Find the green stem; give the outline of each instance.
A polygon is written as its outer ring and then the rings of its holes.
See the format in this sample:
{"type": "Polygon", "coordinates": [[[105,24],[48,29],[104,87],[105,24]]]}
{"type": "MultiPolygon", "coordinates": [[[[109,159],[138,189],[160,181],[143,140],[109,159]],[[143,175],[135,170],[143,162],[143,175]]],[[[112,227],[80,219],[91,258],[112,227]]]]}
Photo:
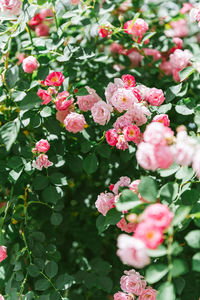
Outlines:
{"type": "Polygon", "coordinates": [[[30,201],[29,203],[28,201],[27,207],[31,204],[39,204],[44,205],[50,208],[51,210],[52,208],[49,204],[39,201],[30,201]]]}
{"type": "Polygon", "coordinates": [[[57,16],[56,15],[55,4],[55,0],[53,0],[53,10],[55,22],[57,31],[58,31],[59,27],[58,24],[57,16]]]}
{"type": "Polygon", "coordinates": [[[172,261],[171,251],[172,251],[173,235],[173,230],[171,227],[169,230],[169,235],[167,243],[167,254],[168,266],[169,270],[168,277],[168,282],[171,282],[172,281],[172,277],[171,270],[173,266],[172,261]]]}
{"type": "Polygon", "coordinates": [[[10,197],[10,198],[8,202],[7,203],[4,215],[3,220],[0,227],[0,242],[2,243],[3,238],[2,240],[3,233],[2,232],[4,224],[8,211],[8,210],[10,206],[10,200],[12,199],[13,193],[14,188],[12,187],[11,186],[10,197]]]}
{"type": "Polygon", "coordinates": [[[34,49],[34,45],[32,36],[30,28],[28,24],[26,24],[26,29],[29,35],[29,36],[31,43],[33,49],[34,49]]]}
{"type": "Polygon", "coordinates": [[[50,279],[51,278],[47,277],[41,270],[40,274],[47,280],[57,293],[60,297],[62,300],[63,298],[61,294],[58,289],[57,289],[53,283],[50,279]]]}
{"type": "Polygon", "coordinates": [[[25,245],[26,251],[27,251],[30,263],[31,265],[32,263],[31,253],[30,253],[26,239],[26,238],[23,231],[22,230],[22,234],[21,232],[23,240],[25,245]]]}

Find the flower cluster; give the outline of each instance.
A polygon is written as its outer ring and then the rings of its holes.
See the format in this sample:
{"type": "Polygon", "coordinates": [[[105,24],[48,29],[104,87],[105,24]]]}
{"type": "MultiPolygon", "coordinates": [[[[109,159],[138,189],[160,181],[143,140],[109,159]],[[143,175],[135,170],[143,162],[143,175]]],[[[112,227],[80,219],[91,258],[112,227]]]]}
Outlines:
{"type": "Polygon", "coordinates": [[[44,168],[42,167],[47,168],[53,165],[53,163],[48,160],[48,156],[45,153],[49,150],[50,146],[47,140],[42,139],[36,143],[35,148],[32,149],[32,151],[34,154],[38,154],[40,155],[36,158],[37,159],[33,161],[32,166],[37,169],[41,171],[44,168]],[[39,154],[40,152],[42,154],[39,154]]]}
{"type": "Polygon", "coordinates": [[[54,14],[52,9],[48,8],[44,9],[42,9],[39,13],[35,14],[33,18],[30,20],[28,24],[30,28],[34,31],[35,31],[36,36],[47,36],[49,35],[50,25],[53,21],[54,14]]]}
{"type": "Polygon", "coordinates": [[[140,42],[144,34],[145,34],[149,27],[147,23],[142,19],[141,18],[137,18],[134,22],[134,20],[130,20],[125,23],[124,26],[124,31],[129,34],[132,35],[134,40],[137,40],[137,42],[140,42]]]}
{"type": "Polygon", "coordinates": [[[133,269],[132,269],[128,271],[124,271],[125,276],[124,274],[121,278],[120,282],[121,288],[123,292],[119,292],[114,295],[114,300],[133,300],[137,298],[139,300],[145,300],[147,299],[152,300],[156,300],[156,295],[157,291],[148,286],[143,276],[142,276],[137,272],[133,269]]]}

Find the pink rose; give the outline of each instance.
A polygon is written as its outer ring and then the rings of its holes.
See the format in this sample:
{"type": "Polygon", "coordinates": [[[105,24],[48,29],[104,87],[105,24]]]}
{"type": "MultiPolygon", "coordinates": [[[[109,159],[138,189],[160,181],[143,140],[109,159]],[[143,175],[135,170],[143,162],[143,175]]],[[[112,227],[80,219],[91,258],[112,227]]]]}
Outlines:
{"type": "Polygon", "coordinates": [[[198,178],[200,178],[200,149],[198,149],[195,154],[193,158],[192,167],[194,170],[198,178]]]}
{"type": "Polygon", "coordinates": [[[192,138],[188,136],[186,131],[185,130],[181,131],[180,128],[177,129],[179,130],[176,137],[176,143],[171,147],[173,155],[174,155],[174,161],[178,164],[182,165],[183,166],[188,166],[192,163],[194,156],[196,152],[196,143],[193,138],[192,138]]]}
{"type": "Polygon", "coordinates": [[[166,145],[168,140],[172,139],[174,134],[172,130],[168,127],[164,126],[162,123],[158,122],[151,122],[146,128],[143,137],[145,142],[146,142],[157,145],[166,145]]]}
{"type": "Polygon", "coordinates": [[[134,193],[137,194],[139,199],[143,202],[148,202],[143,198],[142,197],[139,193],[138,188],[140,181],[141,180],[135,180],[129,185],[129,189],[134,193]]]}
{"type": "Polygon", "coordinates": [[[169,210],[168,206],[167,206],[163,204],[157,203],[155,204],[149,205],[145,210],[143,214],[143,219],[147,221],[152,221],[152,222],[156,228],[157,227],[163,230],[169,227],[171,223],[174,216],[174,214],[169,210]]]}
{"type": "Polygon", "coordinates": [[[34,162],[33,160],[32,166],[37,169],[41,171],[43,167],[46,168],[47,168],[53,165],[53,163],[48,160],[48,156],[44,154],[40,154],[34,162]]]}
{"type": "Polygon", "coordinates": [[[93,107],[93,105],[99,101],[103,101],[102,100],[97,94],[95,90],[90,88],[87,85],[86,88],[88,91],[88,95],[82,96],[78,96],[77,99],[78,99],[77,103],[80,109],[81,110],[85,112],[89,110],[93,107]]]}
{"type": "Polygon", "coordinates": [[[53,21],[54,14],[52,9],[50,8],[45,8],[41,10],[40,11],[40,15],[43,20],[45,20],[45,22],[52,23],[53,21]]]}
{"type": "Polygon", "coordinates": [[[67,100],[67,98],[69,95],[70,94],[66,91],[64,91],[60,93],[59,92],[56,98],[55,105],[56,105],[56,109],[59,110],[66,110],[69,106],[73,104],[74,100],[72,97],[70,100],[67,100]]]}
{"type": "Polygon", "coordinates": [[[124,176],[120,177],[120,180],[114,185],[113,190],[112,190],[114,194],[118,194],[118,191],[119,187],[129,186],[131,182],[130,178],[126,176],[124,176]]]}
{"type": "Polygon", "coordinates": [[[165,60],[160,64],[159,68],[161,71],[165,73],[165,75],[169,75],[168,76],[172,74],[173,67],[172,66],[170,62],[171,61],[167,61],[165,60]]]}
{"type": "Polygon", "coordinates": [[[122,80],[124,83],[124,87],[127,89],[134,87],[135,87],[135,80],[134,76],[133,76],[129,74],[125,75],[122,76],[122,80]]]}
{"type": "Polygon", "coordinates": [[[44,105],[49,104],[47,103],[51,102],[51,96],[46,90],[40,89],[39,89],[37,93],[37,95],[44,101],[40,104],[44,105]]]}
{"type": "Polygon", "coordinates": [[[156,50],[157,49],[144,48],[144,51],[145,55],[150,56],[154,57],[153,58],[153,61],[157,61],[157,60],[161,59],[161,55],[160,51],[156,50]]]}
{"type": "Polygon", "coordinates": [[[119,134],[121,135],[118,135],[118,141],[117,139],[116,147],[117,149],[125,151],[127,148],[128,150],[128,143],[123,134],[119,134]]]}
{"type": "Polygon", "coordinates": [[[167,36],[178,37],[183,37],[187,36],[189,32],[187,24],[187,21],[186,20],[181,18],[181,19],[174,21],[170,22],[170,25],[172,29],[166,32],[167,36]]]}
{"type": "Polygon", "coordinates": [[[125,115],[130,118],[131,118],[132,122],[134,122],[137,126],[141,126],[147,122],[147,117],[145,116],[150,116],[151,114],[147,107],[140,103],[134,103],[131,108],[127,111],[125,115]]]}
{"type": "Polygon", "coordinates": [[[37,37],[42,36],[47,36],[49,35],[49,31],[50,29],[48,25],[43,23],[41,24],[40,24],[35,27],[35,32],[37,37]]]}
{"type": "Polygon", "coordinates": [[[132,20],[128,21],[124,24],[124,29],[126,33],[134,35],[132,36],[134,37],[140,37],[144,35],[148,29],[149,28],[148,25],[143,19],[139,18],[134,22],[132,20]]]}
{"type": "Polygon", "coordinates": [[[44,83],[46,84],[44,85],[51,86],[61,86],[64,80],[65,79],[63,74],[60,72],[53,72],[49,74],[46,78],[44,83]]]}
{"type": "Polygon", "coordinates": [[[42,139],[36,143],[36,150],[39,152],[43,152],[45,153],[49,150],[50,146],[47,140],[42,139]]]}
{"type": "Polygon", "coordinates": [[[125,292],[134,294],[137,296],[141,295],[144,291],[146,286],[146,281],[142,279],[139,273],[137,272],[132,272],[132,274],[128,275],[126,275],[122,276],[120,281],[121,289],[125,292]]]}
{"type": "Polygon", "coordinates": [[[150,263],[150,259],[147,253],[147,250],[144,243],[140,240],[126,234],[122,234],[118,236],[118,239],[117,244],[119,249],[117,250],[117,254],[120,258],[123,263],[126,264],[130,265],[137,268],[142,268],[150,263]]]}
{"type": "Polygon", "coordinates": [[[0,262],[1,262],[7,258],[7,247],[5,246],[0,246],[0,262]]]}
{"type": "Polygon", "coordinates": [[[106,100],[108,104],[111,104],[111,99],[114,94],[119,88],[123,88],[124,86],[124,85],[123,81],[119,78],[115,78],[114,81],[114,83],[110,82],[106,88],[105,91],[106,100]]]}
{"type": "Polygon", "coordinates": [[[20,0],[0,0],[0,12],[6,16],[6,15],[9,16],[15,16],[20,14],[22,5],[22,1],[20,0]]]}
{"type": "Polygon", "coordinates": [[[136,143],[138,143],[139,142],[141,133],[139,128],[137,128],[139,127],[135,125],[131,125],[126,127],[123,129],[124,136],[127,141],[132,141],[136,143]]]}
{"type": "Polygon", "coordinates": [[[124,88],[119,88],[113,95],[111,99],[111,102],[114,107],[120,112],[122,112],[131,108],[134,102],[138,102],[137,98],[134,95],[131,90],[128,90],[124,88]]]}
{"type": "Polygon", "coordinates": [[[56,118],[59,122],[64,123],[64,118],[65,120],[66,116],[71,112],[67,109],[62,111],[60,110],[58,110],[56,114],[56,118]]]}
{"type": "Polygon", "coordinates": [[[83,130],[85,125],[86,125],[85,119],[83,115],[82,114],[74,113],[76,112],[71,112],[71,113],[67,115],[64,121],[65,126],[68,131],[71,132],[75,133],[79,132],[83,130]]]}
{"type": "Polygon", "coordinates": [[[148,101],[151,105],[156,106],[160,106],[165,100],[165,98],[162,90],[160,89],[155,88],[151,88],[148,95],[148,101]]]}
{"type": "Polygon", "coordinates": [[[110,115],[112,111],[112,106],[103,101],[99,101],[93,105],[91,109],[92,116],[94,121],[95,122],[101,125],[104,125],[109,122],[110,118],[110,115]]]}
{"type": "Polygon", "coordinates": [[[36,58],[32,56],[29,56],[23,60],[22,65],[23,69],[25,73],[33,73],[34,70],[38,69],[39,65],[39,64],[36,58]]]}
{"type": "Polygon", "coordinates": [[[188,50],[186,50],[176,49],[174,53],[170,55],[170,62],[173,67],[173,69],[179,70],[179,71],[186,67],[190,62],[191,57],[192,59],[192,53],[188,50]]]}
{"type": "Polygon", "coordinates": [[[149,143],[145,143],[143,142],[139,144],[138,147],[136,154],[137,161],[140,166],[145,169],[155,171],[158,167],[157,161],[155,157],[155,146],[149,143]]]}
{"type": "Polygon", "coordinates": [[[138,300],[156,300],[156,297],[157,291],[151,288],[152,287],[147,287],[139,297],[138,300]]]}
{"type": "Polygon", "coordinates": [[[71,2],[71,4],[76,5],[77,5],[82,1],[78,0],[70,0],[71,2]]]}
{"type": "Polygon", "coordinates": [[[132,125],[132,117],[129,115],[125,113],[125,114],[117,118],[117,119],[113,125],[114,129],[115,127],[115,130],[119,131],[117,130],[123,130],[123,128],[128,126],[132,125]]]}
{"type": "Polygon", "coordinates": [[[105,135],[107,143],[111,146],[115,146],[117,143],[118,139],[118,135],[116,130],[114,129],[109,129],[109,130],[105,132],[105,135]]]}
{"type": "Polygon", "coordinates": [[[152,122],[159,122],[161,123],[165,126],[169,127],[170,125],[170,121],[167,114],[159,114],[161,115],[157,115],[153,118],[152,122]]]}
{"type": "Polygon", "coordinates": [[[114,295],[114,300],[133,300],[136,298],[134,296],[126,293],[120,292],[116,293],[114,295]]]}
{"type": "Polygon", "coordinates": [[[3,295],[0,294],[0,300],[5,300],[5,297],[4,299],[3,295]]]}
{"type": "Polygon", "coordinates": [[[163,233],[161,228],[156,227],[152,221],[152,220],[147,219],[146,221],[139,223],[135,230],[134,234],[134,238],[141,240],[146,246],[147,247],[151,249],[156,249],[163,241],[163,233]]]}
{"type": "Polygon", "coordinates": [[[157,162],[158,168],[165,169],[167,169],[172,165],[173,161],[173,154],[170,147],[168,146],[156,145],[154,150],[156,162],[157,162]]]}
{"type": "Polygon", "coordinates": [[[124,217],[116,224],[118,228],[119,228],[123,231],[129,233],[130,233],[134,232],[136,225],[137,224],[131,223],[127,223],[125,218],[124,217]]]}
{"type": "Polygon", "coordinates": [[[190,11],[193,7],[194,6],[190,3],[183,3],[183,5],[181,9],[180,8],[180,13],[182,14],[186,14],[185,13],[190,11]]]}
{"type": "Polygon", "coordinates": [[[98,211],[104,215],[105,216],[107,214],[108,210],[109,210],[114,207],[114,195],[111,193],[101,193],[98,197],[95,203],[95,205],[98,211]]]}

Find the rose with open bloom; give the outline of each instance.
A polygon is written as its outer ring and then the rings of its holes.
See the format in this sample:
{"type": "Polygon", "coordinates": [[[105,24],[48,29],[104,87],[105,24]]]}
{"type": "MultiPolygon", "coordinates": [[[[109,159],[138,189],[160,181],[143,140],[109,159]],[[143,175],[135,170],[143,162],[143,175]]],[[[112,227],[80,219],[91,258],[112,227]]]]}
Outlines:
{"type": "Polygon", "coordinates": [[[158,166],[156,167],[163,169],[168,169],[172,164],[174,159],[173,154],[170,147],[169,146],[161,145],[156,145],[154,149],[155,158],[158,166]]]}
{"type": "Polygon", "coordinates": [[[48,156],[44,154],[40,154],[34,162],[33,160],[32,166],[37,169],[41,171],[43,167],[46,168],[47,168],[53,165],[53,163],[48,160],[48,156]]]}
{"type": "Polygon", "coordinates": [[[129,74],[125,75],[122,76],[122,80],[124,83],[124,87],[128,89],[134,87],[135,87],[135,80],[134,76],[133,76],[129,74]]]}
{"type": "Polygon", "coordinates": [[[49,35],[49,31],[50,29],[48,25],[43,23],[38,25],[37,25],[35,29],[35,32],[37,37],[42,36],[47,36],[49,35]]]}
{"type": "Polygon", "coordinates": [[[144,243],[140,240],[130,236],[126,234],[122,234],[118,236],[118,242],[117,240],[118,247],[117,254],[120,258],[123,263],[126,264],[130,265],[137,268],[142,268],[150,263],[150,259],[147,253],[147,250],[144,243]]]}
{"type": "Polygon", "coordinates": [[[134,232],[136,225],[137,224],[131,223],[127,223],[126,219],[124,217],[116,224],[118,228],[122,229],[120,230],[128,233],[130,233],[134,232]]]}
{"type": "Polygon", "coordinates": [[[146,286],[146,282],[140,274],[134,270],[129,270],[131,271],[127,271],[123,272],[127,275],[123,275],[121,278],[120,282],[121,288],[124,292],[131,293],[137,296],[141,295],[144,291],[146,286]]]}
{"type": "Polygon", "coordinates": [[[135,299],[134,295],[126,294],[128,293],[119,292],[117,293],[115,293],[114,296],[114,300],[135,300],[135,299]]]}
{"type": "Polygon", "coordinates": [[[114,195],[111,193],[101,193],[98,197],[95,203],[95,205],[98,211],[104,215],[105,216],[107,214],[108,210],[109,210],[114,207],[114,195]]]}
{"type": "Polygon", "coordinates": [[[64,123],[64,121],[66,117],[70,112],[67,108],[66,110],[58,110],[56,114],[56,118],[59,122],[64,123]]]}
{"type": "Polygon", "coordinates": [[[145,142],[146,142],[157,145],[157,144],[162,145],[166,145],[168,141],[173,139],[174,133],[170,128],[163,125],[162,123],[158,122],[151,122],[146,128],[143,137],[145,142]]]}
{"type": "Polygon", "coordinates": [[[160,106],[165,100],[165,98],[162,90],[160,89],[155,88],[151,88],[148,95],[148,99],[147,99],[150,104],[154,106],[160,106]]]}
{"type": "Polygon", "coordinates": [[[135,230],[134,235],[135,238],[141,240],[146,246],[147,247],[151,249],[156,249],[160,243],[161,244],[163,241],[163,232],[161,228],[156,227],[152,221],[152,220],[147,219],[147,221],[142,222],[138,224],[135,230]]]}
{"type": "Polygon", "coordinates": [[[0,12],[5,15],[10,16],[16,16],[20,14],[22,5],[22,1],[20,0],[0,0],[0,12]]]}
{"type": "Polygon", "coordinates": [[[154,226],[162,229],[163,230],[164,230],[169,227],[171,223],[174,216],[174,215],[166,205],[158,203],[150,205],[145,209],[142,219],[150,221],[148,220],[150,220],[153,222],[154,226]]]}
{"type": "Polygon", "coordinates": [[[129,145],[128,147],[128,143],[123,134],[119,134],[121,135],[118,135],[118,138],[116,146],[117,149],[125,151],[127,148],[128,150],[129,145]]]}
{"type": "Polygon", "coordinates": [[[170,122],[169,118],[167,114],[159,114],[161,115],[157,115],[153,118],[152,122],[159,122],[163,124],[163,125],[168,127],[170,126],[170,122]]]}
{"type": "Polygon", "coordinates": [[[32,56],[29,56],[25,58],[22,63],[22,66],[25,73],[33,73],[34,70],[38,69],[39,65],[39,64],[36,58],[32,56]]]}
{"type": "Polygon", "coordinates": [[[124,29],[126,33],[134,35],[132,36],[134,37],[140,37],[144,35],[148,29],[148,25],[143,19],[139,18],[134,22],[135,21],[131,20],[127,21],[124,25],[124,29]]]}
{"type": "Polygon", "coordinates": [[[53,72],[51,73],[47,76],[45,80],[45,84],[48,86],[61,86],[65,78],[64,77],[62,73],[60,72],[53,72]]]}
{"type": "Polygon", "coordinates": [[[192,57],[192,53],[188,50],[186,50],[176,49],[174,53],[172,54],[170,54],[170,62],[173,67],[173,69],[178,70],[176,69],[181,70],[186,67],[187,67],[190,62],[190,60],[192,57]]]}
{"type": "Polygon", "coordinates": [[[152,287],[147,287],[139,297],[138,300],[156,300],[156,296],[157,292],[156,290],[151,288],[152,287]]]}
{"type": "Polygon", "coordinates": [[[103,101],[102,100],[97,94],[95,90],[87,86],[85,88],[87,89],[88,93],[88,95],[80,96],[77,97],[78,100],[77,103],[80,109],[81,110],[85,112],[89,110],[93,107],[93,105],[99,101],[103,101]]]}
{"type": "Polygon", "coordinates": [[[123,88],[119,88],[113,95],[111,99],[111,102],[114,107],[120,112],[122,112],[131,108],[134,102],[138,102],[137,98],[134,95],[131,90],[130,90],[123,88]]]}
{"type": "Polygon", "coordinates": [[[0,294],[0,300],[5,300],[5,297],[4,299],[3,295],[0,294]]]}
{"type": "Polygon", "coordinates": [[[51,102],[51,96],[48,92],[48,91],[41,89],[39,89],[37,93],[37,95],[44,101],[40,104],[44,105],[49,104],[47,103],[51,102]]]}
{"type": "Polygon", "coordinates": [[[112,106],[108,104],[102,100],[103,101],[99,101],[92,106],[91,111],[94,122],[95,122],[101,125],[104,125],[109,122],[111,113],[112,111],[112,106]]]}
{"type": "Polygon", "coordinates": [[[37,148],[35,149],[39,152],[41,152],[45,153],[49,150],[50,146],[47,140],[43,139],[41,139],[41,140],[37,142],[35,147],[37,148]]]}
{"type": "Polygon", "coordinates": [[[0,246],[0,262],[1,262],[7,258],[7,247],[5,246],[0,246]]]}
{"type": "Polygon", "coordinates": [[[67,99],[67,98],[69,95],[68,91],[64,91],[60,93],[59,92],[56,98],[55,105],[56,105],[56,109],[59,110],[66,110],[69,106],[73,104],[74,100],[73,98],[72,98],[68,100],[67,99]]]}
{"type": "Polygon", "coordinates": [[[114,129],[108,129],[110,130],[106,131],[105,135],[107,143],[111,146],[115,146],[117,143],[118,139],[118,135],[116,130],[114,129]]]}
{"type": "Polygon", "coordinates": [[[71,132],[75,133],[79,132],[83,130],[85,125],[86,125],[85,119],[83,115],[82,114],[74,113],[76,112],[71,112],[71,113],[67,115],[64,121],[65,126],[68,131],[71,132]]]}
{"type": "Polygon", "coordinates": [[[135,125],[131,125],[126,127],[123,129],[124,136],[127,141],[132,141],[137,143],[139,142],[141,133],[139,127],[135,125]]]}
{"type": "Polygon", "coordinates": [[[138,148],[136,154],[137,161],[141,167],[147,170],[150,170],[155,171],[158,167],[157,161],[155,157],[155,146],[149,143],[141,142],[138,146],[138,148]]]}
{"type": "Polygon", "coordinates": [[[123,177],[120,177],[119,181],[116,182],[114,186],[112,191],[113,191],[114,194],[118,194],[118,191],[119,187],[129,186],[131,182],[131,179],[130,178],[126,176],[121,176],[123,177]]]}

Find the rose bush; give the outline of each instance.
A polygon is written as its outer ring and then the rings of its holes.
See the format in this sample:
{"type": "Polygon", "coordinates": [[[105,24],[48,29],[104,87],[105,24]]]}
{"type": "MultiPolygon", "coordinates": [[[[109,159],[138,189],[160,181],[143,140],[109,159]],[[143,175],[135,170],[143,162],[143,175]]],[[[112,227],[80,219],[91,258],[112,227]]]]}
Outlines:
{"type": "Polygon", "coordinates": [[[102,0],[0,0],[0,195],[0,300],[59,300],[112,299],[200,300],[200,270],[200,142],[199,138],[200,126],[199,84],[200,62],[199,32],[200,10],[198,2],[184,3],[180,1],[150,0],[146,1],[102,0]]]}

